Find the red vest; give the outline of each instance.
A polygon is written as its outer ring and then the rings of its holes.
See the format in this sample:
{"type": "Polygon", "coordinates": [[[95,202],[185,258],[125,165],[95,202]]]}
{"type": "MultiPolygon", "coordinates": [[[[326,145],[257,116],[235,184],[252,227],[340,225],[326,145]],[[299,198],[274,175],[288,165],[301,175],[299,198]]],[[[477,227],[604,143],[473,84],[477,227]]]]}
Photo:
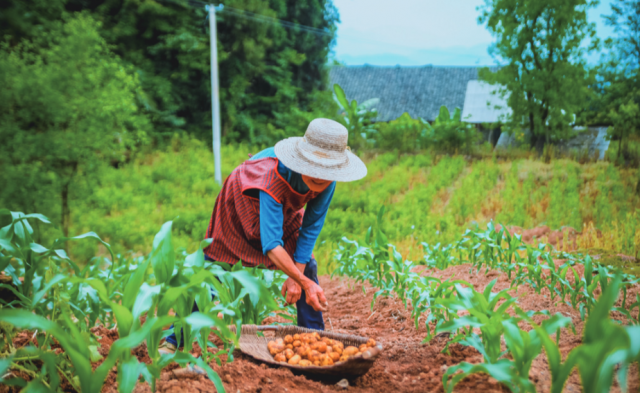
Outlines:
{"type": "Polygon", "coordinates": [[[270,157],[256,160],[248,160],[235,169],[226,180],[221,191],[217,197],[206,236],[213,239],[213,243],[203,250],[212,260],[234,264],[241,260],[244,266],[256,266],[261,264],[270,269],[276,269],[275,265],[262,252],[260,233],[260,217],[259,190],[265,191],[283,206],[283,236],[284,248],[292,258],[295,251],[306,203],[321,193],[309,190],[306,194],[299,194],[282,178],[277,169],[279,159],[270,157]]]}

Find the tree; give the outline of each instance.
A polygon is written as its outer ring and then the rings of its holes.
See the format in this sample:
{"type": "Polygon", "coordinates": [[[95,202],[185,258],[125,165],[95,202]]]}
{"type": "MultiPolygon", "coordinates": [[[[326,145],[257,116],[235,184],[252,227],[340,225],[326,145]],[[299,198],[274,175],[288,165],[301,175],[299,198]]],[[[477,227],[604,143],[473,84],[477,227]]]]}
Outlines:
{"type": "MultiPolygon", "coordinates": [[[[274,143],[278,138],[305,131],[300,128],[315,111],[332,101],[330,93],[317,94],[326,88],[327,71],[325,66],[334,38],[338,16],[331,0],[232,0],[223,2],[228,9],[217,14],[218,53],[223,137],[227,140],[242,140],[254,143],[274,143]],[[322,36],[295,29],[285,29],[276,18],[325,30],[329,35],[322,36]],[[255,15],[264,19],[256,22],[255,15]]],[[[168,133],[183,130],[207,140],[211,138],[210,53],[207,11],[184,0],[160,1],[140,0],[106,1],[67,0],[66,9],[72,12],[87,10],[103,23],[101,33],[119,56],[137,69],[144,92],[144,105],[152,113],[155,132],[168,133]]]]}
{"type": "Polygon", "coordinates": [[[636,0],[614,0],[611,4],[611,8],[612,14],[604,17],[607,24],[613,27],[617,37],[607,39],[606,46],[610,49],[615,50],[618,59],[633,70],[637,70],[640,66],[640,1],[636,0]]]}
{"type": "Polygon", "coordinates": [[[614,27],[615,37],[608,38],[605,43],[608,53],[598,67],[598,78],[593,87],[597,93],[584,117],[591,123],[597,124],[614,125],[609,131],[609,138],[619,140],[618,158],[628,155],[627,145],[625,139],[634,134],[640,133],[640,113],[637,108],[640,104],[640,0],[615,0],[611,5],[611,15],[604,16],[607,24],[614,27]]]}
{"type": "Polygon", "coordinates": [[[64,22],[56,22],[50,30],[41,32],[30,39],[24,39],[13,47],[6,41],[0,49],[0,128],[0,182],[0,198],[10,209],[49,212],[50,208],[40,209],[43,203],[59,202],[61,227],[67,237],[70,218],[69,202],[72,182],[79,173],[89,173],[102,162],[118,162],[148,140],[149,120],[139,109],[136,96],[141,93],[136,74],[108,49],[108,45],[98,32],[95,20],[85,13],[80,13],[64,22]]]}
{"type": "Polygon", "coordinates": [[[595,25],[587,22],[587,9],[595,4],[595,0],[560,0],[540,1],[518,0],[485,0],[478,22],[486,24],[488,29],[498,40],[489,50],[496,60],[507,62],[494,74],[487,69],[481,70],[480,77],[488,82],[501,86],[500,92],[513,111],[507,122],[514,128],[525,127],[531,131],[530,144],[541,153],[545,144],[568,137],[577,112],[584,106],[588,95],[588,75],[584,58],[585,52],[595,49],[599,44],[595,36],[595,25]],[[583,46],[583,41],[588,38],[590,42],[588,47],[583,46]]]}

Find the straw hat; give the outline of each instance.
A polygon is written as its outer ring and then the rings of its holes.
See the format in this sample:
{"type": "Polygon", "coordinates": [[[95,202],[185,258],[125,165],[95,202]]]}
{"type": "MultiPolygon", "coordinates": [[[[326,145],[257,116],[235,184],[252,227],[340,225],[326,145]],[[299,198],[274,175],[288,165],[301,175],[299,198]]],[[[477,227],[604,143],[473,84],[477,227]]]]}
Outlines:
{"type": "Polygon", "coordinates": [[[325,180],[346,182],[358,180],[366,176],[367,172],[366,166],[357,156],[352,153],[347,145],[348,137],[348,130],[339,123],[329,119],[318,118],[311,121],[303,137],[291,137],[278,142],[274,149],[276,157],[288,168],[298,173],[319,179],[325,180]]]}

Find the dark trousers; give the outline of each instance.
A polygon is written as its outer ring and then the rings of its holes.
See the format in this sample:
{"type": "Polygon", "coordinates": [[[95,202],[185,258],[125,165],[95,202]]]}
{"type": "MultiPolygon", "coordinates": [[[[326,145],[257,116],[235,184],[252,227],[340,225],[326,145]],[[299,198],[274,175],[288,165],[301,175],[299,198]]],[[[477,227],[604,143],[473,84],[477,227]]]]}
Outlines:
{"type": "MultiPolygon", "coordinates": [[[[298,326],[320,330],[324,330],[325,329],[322,312],[314,310],[311,306],[306,303],[306,295],[304,291],[302,291],[301,297],[296,304],[297,310],[297,314],[298,326]]],[[[310,262],[306,265],[304,272],[304,276],[312,280],[317,284],[319,284],[317,276],[317,264],[316,260],[312,258],[310,262]]],[[[179,347],[183,347],[182,332],[181,330],[180,346],[178,344],[175,332],[168,336],[166,340],[169,343],[179,347]]],[[[194,301],[193,312],[200,311],[194,301]]],[[[205,259],[210,261],[210,260],[205,254],[205,259]]],[[[171,327],[173,330],[173,325],[171,327]]]]}

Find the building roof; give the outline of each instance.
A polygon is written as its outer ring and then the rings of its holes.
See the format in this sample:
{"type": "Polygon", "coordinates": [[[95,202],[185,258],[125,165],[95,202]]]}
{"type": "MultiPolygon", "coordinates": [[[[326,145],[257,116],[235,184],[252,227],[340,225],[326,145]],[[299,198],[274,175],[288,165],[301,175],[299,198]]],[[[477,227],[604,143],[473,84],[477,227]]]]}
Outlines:
{"type": "Polygon", "coordinates": [[[406,111],[413,118],[421,117],[429,121],[434,121],[439,112],[440,107],[444,105],[452,112],[457,107],[463,110],[468,81],[477,80],[479,67],[450,67],[438,66],[404,67],[383,67],[367,65],[363,66],[335,66],[330,69],[330,85],[337,83],[344,89],[346,95],[349,100],[356,99],[358,103],[374,98],[379,98],[381,102],[375,107],[378,111],[377,121],[388,121],[396,119],[406,111]]]}
{"type": "Polygon", "coordinates": [[[503,99],[496,93],[497,87],[479,80],[468,80],[463,109],[462,110],[462,119],[467,122],[472,123],[494,123],[500,120],[501,115],[509,115],[512,113],[511,108],[509,108],[505,99],[503,99]],[[501,109],[495,109],[497,105],[501,109]]]}

